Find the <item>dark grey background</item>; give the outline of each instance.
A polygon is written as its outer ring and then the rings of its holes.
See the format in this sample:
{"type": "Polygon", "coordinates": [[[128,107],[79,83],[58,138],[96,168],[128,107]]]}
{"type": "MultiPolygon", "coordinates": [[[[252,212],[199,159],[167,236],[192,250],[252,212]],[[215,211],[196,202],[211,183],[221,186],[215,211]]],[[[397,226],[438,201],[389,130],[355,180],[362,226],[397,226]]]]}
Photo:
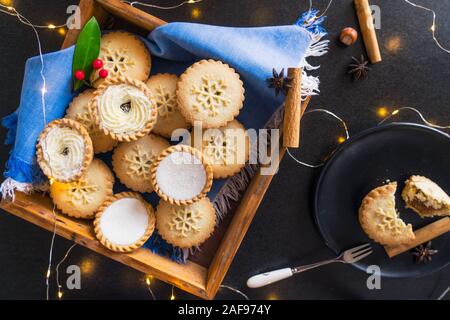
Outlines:
{"type": "MultiPolygon", "coordinates": [[[[409,6],[402,0],[372,0],[370,3],[380,5],[382,29],[377,32],[384,61],[374,66],[367,81],[353,83],[345,71],[352,55],[364,53],[361,41],[349,48],[342,47],[337,40],[340,30],[347,26],[358,27],[352,0],[335,0],[329,11],[326,26],[329,32],[330,52],[320,60],[321,95],[312,99],[312,108],[324,107],[334,111],[347,121],[351,135],[374,126],[380,119],[375,111],[381,106],[417,106],[431,121],[450,123],[449,91],[450,55],[438,49],[432,40],[430,29],[431,14],[409,6]],[[399,45],[396,50],[388,49],[393,38],[399,45]]],[[[248,276],[268,269],[312,262],[331,257],[332,253],[325,246],[314,223],[311,203],[316,179],[320,171],[301,167],[287,156],[282,163],[280,171],[273,181],[223,283],[243,290],[253,299],[421,299],[436,298],[450,283],[449,268],[428,276],[416,279],[382,279],[382,289],[371,291],[366,288],[367,275],[347,265],[330,265],[258,290],[252,290],[244,287],[248,276]]],[[[0,216],[0,299],[45,299],[45,275],[51,234],[14,216],[2,212],[0,216]]],[[[254,26],[292,24],[300,13],[308,8],[308,1],[276,0],[205,0],[201,3],[169,11],[152,9],[152,13],[168,21],[190,21],[231,26],[254,26]],[[191,13],[192,8],[197,8],[201,15],[194,20],[191,13]]],[[[65,299],[150,299],[142,274],[81,247],[76,247],[66,263],[82,266],[82,290],[65,291],[65,299]]],[[[31,29],[18,23],[14,18],[1,14],[0,25],[0,49],[1,55],[0,102],[2,118],[18,106],[25,60],[30,56],[37,54],[37,45],[31,29]]],[[[303,124],[302,149],[293,153],[307,161],[318,161],[335,146],[337,137],[342,132],[333,120],[317,114],[305,118],[303,124]]],[[[33,1],[15,0],[16,8],[35,23],[65,23],[66,9],[75,0],[33,1]]],[[[450,22],[447,18],[450,11],[450,1],[415,0],[438,11],[437,34],[442,43],[450,48],[450,22]]],[[[55,31],[43,30],[41,34],[44,51],[57,50],[64,38],[55,31]]],[[[171,286],[155,280],[152,287],[158,299],[169,299],[171,286]]],[[[71,243],[57,236],[55,248],[55,261],[59,261],[71,243]]],[[[218,299],[240,297],[222,289],[217,295],[218,299]]],[[[328,0],[313,0],[314,6],[324,10],[328,0]]],[[[1,163],[6,160],[8,148],[1,146],[1,163]]],[[[194,298],[175,289],[176,298],[194,298]]],[[[179,1],[145,1],[149,3],[175,4],[179,1]]],[[[411,115],[401,118],[412,121],[417,119],[411,115]]],[[[2,129],[1,140],[6,135],[2,129]]],[[[64,273],[60,280],[66,281],[64,273]]],[[[51,296],[56,297],[54,289],[51,296]]]]}

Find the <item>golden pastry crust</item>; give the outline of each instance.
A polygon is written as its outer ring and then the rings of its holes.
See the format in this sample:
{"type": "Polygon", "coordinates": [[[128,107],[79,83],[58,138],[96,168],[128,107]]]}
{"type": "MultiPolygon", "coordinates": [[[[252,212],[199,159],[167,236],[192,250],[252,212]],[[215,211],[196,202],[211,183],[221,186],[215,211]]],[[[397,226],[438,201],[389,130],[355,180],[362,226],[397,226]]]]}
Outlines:
{"type": "Polygon", "coordinates": [[[168,148],[163,151],[153,163],[151,169],[151,180],[153,188],[160,198],[172,204],[181,205],[186,205],[191,204],[200,200],[205,197],[211,188],[213,180],[213,175],[212,168],[205,157],[204,158],[201,152],[189,146],[181,145],[177,145],[168,148]],[[175,199],[167,195],[163,192],[158,184],[157,173],[158,167],[163,160],[170,155],[176,152],[184,152],[192,154],[196,158],[200,160],[204,168],[206,177],[204,186],[200,193],[193,197],[189,199],[175,199]]]}
{"type": "Polygon", "coordinates": [[[129,188],[135,191],[142,192],[153,192],[153,189],[151,181],[151,165],[157,158],[162,151],[171,146],[168,141],[160,137],[152,134],[131,142],[122,142],[114,151],[112,158],[112,163],[114,172],[122,183],[129,188]]]}
{"type": "Polygon", "coordinates": [[[213,169],[214,179],[226,178],[232,176],[241,170],[249,159],[249,138],[243,125],[236,120],[228,122],[225,126],[215,129],[207,129],[202,131],[202,137],[195,137],[191,135],[192,140],[191,145],[200,150],[207,159],[213,169]]]}
{"type": "MultiPolygon", "coordinates": [[[[74,120],[68,119],[57,119],[48,124],[39,137],[36,151],[37,161],[44,174],[49,178],[61,182],[71,182],[76,180],[82,176],[89,166],[93,158],[93,144],[87,131],[83,125],[74,120]],[[63,170],[63,173],[56,173],[56,171],[52,169],[51,164],[47,162],[51,159],[50,151],[43,150],[49,147],[48,143],[46,142],[47,136],[56,128],[70,128],[72,133],[76,133],[82,140],[83,153],[82,158],[77,164],[77,168],[65,168],[68,170],[63,170]],[[70,172],[68,176],[64,173],[70,172]]],[[[64,136],[57,137],[61,144],[58,156],[67,156],[75,146],[71,143],[67,142],[67,145],[64,145],[64,136]]]]}
{"type": "Polygon", "coordinates": [[[201,121],[204,128],[217,128],[222,126],[236,117],[243,106],[245,89],[239,75],[230,66],[219,61],[211,60],[201,60],[191,66],[181,75],[177,85],[177,98],[179,107],[184,117],[192,124],[196,121],[201,121]]]}
{"type": "Polygon", "coordinates": [[[182,128],[183,129],[189,128],[190,126],[186,119],[182,115],[177,103],[176,90],[178,79],[177,75],[164,73],[166,74],[159,74],[152,76],[147,80],[146,84],[152,93],[156,102],[158,109],[158,119],[155,126],[152,131],[153,132],[167,138],[170,138],[174,130],[182,128]]]}
{"type": "Polygon", "coordinates": [[[182,248],[189,248],[201,245],[211,236],[217,223],[215,210],[211,202],[208,198],[204,198],[194,204],[179,206],[163,201],[161,201],[157,207],[156,214],[156,227],[159,233],[164,240],[173,245],[182,248]]]}
{"type": "Polygon", "coordinates": [[[362,228],[369,237],[375,241],[383,245],[395,245],[407,243],[415,239],[411,224],[406,225],[397,215],[395,207],[395,194],[397,187],[397,183],[393,182],[386,185],[381,186],[374,189],[367,194],[363,200],[359,210],[359,220],[362,228]]]}
{"type": "Polygon", "coordinates": [[[50,195],[54,203],[61,211],[69,216],[77,218],[90,219],[94,218],[96,212],[108,197],[112,196],[113,192],[114,177],[111,171],[105,163],[98,159],[94,159],[83,176],[76,181],[68,183],[53,182],[50,186],[50,195]]]}
{"type": "MultiPolygon", "coordinates": [[[[96,126],[112,139],[120,141],[129,141],[136,140],[150,133],[157,121],[157,109],[155,101],[150,91],[143,82],[123,77],[111,78],[101,85],[98,88],[94,93],[94,97],[91,101],[89,105],[90,110],[95,122],[96,126]],[[101,114],[107,112],[104,108],[100,111],[99,101],[107,91],[122,86],[119,90],[125,89],[128,90],[136,89],[142,94],[140,102],[145,104],[134,106],[132,101],[119,105],[122,100],[112,101],[118,104],[110,107],[108,111],[113,113],[113,115],[108,115],[108,119],[102,118],[101,114]],[[130,125],[135,119],[127,117],[121,120],[111,122],[119,129],[115,130],[107,128],[106,121],[111,121],[116,119],[111,119],[115,115],[125,115],[133,111],[133,107],[137,109],[133,114],[137,117],[145,117],[138,121],[144,121],[143,126],[131,129],[127,132],[119,131],[126,125],[130,125]],[[128,110],[121,108],[128,103],[128,110]],[[125,123],[119,123],[123,120],[125,123]]],[[[111,99],[117,98],[116,94],[108,93],[111,99]]]]}
{"type": "Polygon", "coordinates": [[[91,138],[93,145],[94,149],[94,153],[102,153],[110,151],[117,145],[118,141],[112,139],[109,135],[105,135],[96,125],[89,108],[89,102],[93,99],[94,95],[94,90],[90,89],[86,90],[73,99],[68,108],[66,114],[66,118],[75,120],[84,125],[88,132],[91,138]]]}
{"type": "Polygon", "coordinates": [[[423,176],[414,175],[405,181],[405,186],[402,192],[402,197],[406,203],[406,207],[412,209],[422,217],[445,216],[450,215],[450,198],[441,187],[431,180],[423,176]]]}
{"type": "Polygon", "coordinates": [[[95,217],[94,224],[94,231],[96,236],[100,243],[110,250],[117,252],[130,252],[135,250],[139,248],[149,239],[153,232],[155,228],[155,216],[153,207],[148,203],[144,199],[140,194],[133,192],[122,192],[115,195],[107,199],[99,209],[95,217]],[[138,199],[142,204],[143,204],[147,211],[148,215],[148,223],[147,228],[143,236],[139,240],[134,243],[130,245],[121,245],[115,244],[111,242],[106,238],[101,229],[101,218],[105,211],[110,205],[116,201],[127,198],[138,199]]]}
{"type": "MultiPolygon", "coordinates": [[[[121,31],[113,31],[102,36],[101,41],[101,47],[99,57],[104,63],[104,69],[108,70],[109,74],[109,77],[118,77],[122,76],[137,80],[144,81],[148,78],[151,68],[151,55],[143,42],[136,36],[130,33],[121,31]]],[[[91,73],[90,79],[93,86],[97,88],[106,81],[99,77],[99,70],[91,73]]]]}

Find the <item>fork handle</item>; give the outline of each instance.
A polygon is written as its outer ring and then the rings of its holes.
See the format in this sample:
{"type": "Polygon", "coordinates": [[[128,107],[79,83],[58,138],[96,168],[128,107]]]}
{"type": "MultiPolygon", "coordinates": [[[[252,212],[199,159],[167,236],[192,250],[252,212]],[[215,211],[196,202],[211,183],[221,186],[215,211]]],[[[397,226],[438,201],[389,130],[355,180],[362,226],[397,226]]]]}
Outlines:
{"type": "Polygon", "coordinates": [[[316,263],[311,264],[292,268],[292,273],[294,274],[301,273],[301,272],[316,268],[320,266],[321,266],[336,262],[340,262],[339,257],[337,258],[331,259],[323,261],[316,263]]]}
{"type": "Polygon", "coordinates": [[[280,269],[256,275],[249,278],[247,282],[247,286],[250,288],[257,288],[262,287],[281,280],[291,277],[293,273],[291,268],[282,268],[284,269],[280,269]]]}

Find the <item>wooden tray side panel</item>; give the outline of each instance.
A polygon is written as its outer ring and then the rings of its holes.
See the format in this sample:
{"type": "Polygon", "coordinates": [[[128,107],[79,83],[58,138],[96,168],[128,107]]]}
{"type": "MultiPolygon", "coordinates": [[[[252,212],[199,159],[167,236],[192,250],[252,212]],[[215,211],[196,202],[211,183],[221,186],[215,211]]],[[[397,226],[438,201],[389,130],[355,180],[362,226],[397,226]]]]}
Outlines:
{"type": "Polygon", "coordinates": [[[17,191],[15,201],[11,202],[3,200],[0,204],[1,208],[15,215],[52,232],[55,225],[55,217],[56,219],[56,231],[58,235],[75,242],[96,252],[150,275],[179,287],[181,289],[203,298],[207,298],[205,289],[207,274],[207,269],[199,265],[189,261],[185,264],[179,264],[159,255],[152,253],[150,250],[142,248],[130,253],[116,253],[111,251],[106,248],[97,240],[93,231],[92,221],[71,218],[54,209],[51,199],[47,196],[38,193],[29,195],[18,192],[17,191]]]}
{"type": "Polygon", "coordinates": [[[101,5],[104,9],[114,16],[116,16],[137,26],[150,32],[157,27],[167,23],[163,20],[162,20],[143,11],[129,5],[119,0],[96,0],[97,3],[101,5]]]}
{"type": "MultiPolygon", "coordinates": [[[[104,25],[108,18],[107,12],[94,0],[80,0],[79,6],[81,17],[80,22],[83,27],[87,21],[94,15],[98,21],[100,25],[104,25]]],[[[75,44],[81,29],[69,29],[62,45],[62,49],[69,47],[75,44]]]]}

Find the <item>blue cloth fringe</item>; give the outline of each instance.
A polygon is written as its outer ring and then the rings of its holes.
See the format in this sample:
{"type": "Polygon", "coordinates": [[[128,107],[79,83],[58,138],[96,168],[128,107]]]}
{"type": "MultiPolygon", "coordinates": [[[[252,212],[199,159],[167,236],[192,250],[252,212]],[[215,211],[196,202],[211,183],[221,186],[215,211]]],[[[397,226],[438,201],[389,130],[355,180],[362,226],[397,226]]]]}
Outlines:
{"type": "Polygon", "coordinates": [[[315,19],[320,10],[314,9],[311,10],[306,12],[301,15],[298,19],[295,24],[304,28],[313,34],[323,36],[327,34],[326,30],[325,29],[322,25],[327,16],[323,16],[317,19],[315,19]],[[313,19],[312,22],[307,22],[311,19],[313,19]]]}
{"type": "Polygon", "coordinates": [[[28,183],[29,181],[33,181],[33,184],[37,185],[41,184],[46,181],[46,178],[37,166],[32,164],[27,163],[11,154],[9,158],[6,163],[6,169],[4,173],[4,177],[6,178],[10,177],[14,177],[14,180],[23,183],[28,183]]]}
{"type": "Polygon", "coordinates": [[[160,235],[155,231],[150,238],[143,246],[150,249],[153,253],[164,256],[168,256],[174,261],[178,263],[185,263],[184,255],[183,250],[177,247],[172,246],[162,239],[160,235]]]}
{"type": "Polygon", "coordinates": [[[5,141],[5,145],[10,145],[14,144],[17,130],[17,123],[18,117],[16,112],[14,112],[9,115],[4,117],[1,122],[2,126],[6,128],[7,132],[5,141]]]}

